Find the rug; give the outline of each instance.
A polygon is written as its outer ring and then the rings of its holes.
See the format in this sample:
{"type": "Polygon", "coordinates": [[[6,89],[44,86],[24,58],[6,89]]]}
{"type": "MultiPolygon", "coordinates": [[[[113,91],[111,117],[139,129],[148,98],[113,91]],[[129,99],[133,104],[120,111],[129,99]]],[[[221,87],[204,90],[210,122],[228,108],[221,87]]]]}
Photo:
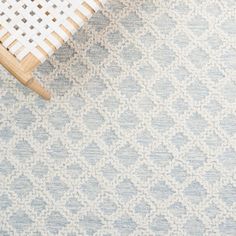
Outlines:
{"type": "Polygon", "coordinates": [[[35,77],[51,90],[54,96],[50,102],[46,102],[22,86],[1,67],[0,72],[0,235],[25,235],[29,236],[60,235],[74,236],[79,235],[170,235],[174,236],[193,235],[236,235],[236,188],[235,184],[236,146],[236,0],[230,0],[110,0],[102,11],[97,14],[67,43],[35,72],[35,77]]]}

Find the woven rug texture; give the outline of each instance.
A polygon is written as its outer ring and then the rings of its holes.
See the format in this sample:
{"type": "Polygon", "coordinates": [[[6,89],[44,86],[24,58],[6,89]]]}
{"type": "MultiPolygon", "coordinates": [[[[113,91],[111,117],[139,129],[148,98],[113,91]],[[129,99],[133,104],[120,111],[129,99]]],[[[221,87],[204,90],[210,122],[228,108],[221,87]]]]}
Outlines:
{"type": "Polygon", "coordinates": [[[148,236],[152,235],[191,236],[213,235],[236,236],[236,184],[235,180],[236,158],[236,0],[110,0],[102,11],[98,13],[67,43],[55,54],[35,71],[35,77],[45,85],[53,94],[53,100],[46,102],[22,86],[0,66],[0,236],[20,235],[31,236],[64,235],[68,236],[85,235],[111,236],[116,235],[127,235],[148,236]]]}

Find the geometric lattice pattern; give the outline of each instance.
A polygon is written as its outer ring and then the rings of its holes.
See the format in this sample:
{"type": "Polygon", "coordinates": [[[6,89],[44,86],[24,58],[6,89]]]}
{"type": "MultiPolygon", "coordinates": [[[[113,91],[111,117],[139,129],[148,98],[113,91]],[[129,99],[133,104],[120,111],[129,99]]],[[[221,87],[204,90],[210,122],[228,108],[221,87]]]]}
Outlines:
{"type": "Polygon", "coordinates": [[[100,235],[160,235],[183,236],[187,235],[228,236],[236,235],[235,201],[236,197],[235,172],[236,162],[236,20],[236,2],[232,0],[138,0],[117,0],[108,2],[104,9],[96,14],[73,38],[65,44],[48,60],[37,69],[35,76],[46,84],[55,95],[51,103],[46,103],[7,77],[11,76],[2,68],[0,71],[0,235],[100,235]]]}
{"type": "Polygon", "coordinates": [[[9,32],[10,36],[3,44],[7,49],[14,41],[14,46],[9,48],[10,52],[16,56],[20,61],[31,52],[36,57],[42,62],[45,60],[45,54],[50,55],[61,46],[61,41],[57,39],[60,37],[64,42],[68,40],[69,36],[68,32],[71,34],[75,33],[77,28],[82,26],[85,20],[89,19],[92,15],[91,10],[95,11],[99,10],[103,1],[99,2],[95,0],[52,0],[54,1],[46,0],[2,0],[0,3],[0,15],[1,19],[0,26],[0,37],[9,32]]]}

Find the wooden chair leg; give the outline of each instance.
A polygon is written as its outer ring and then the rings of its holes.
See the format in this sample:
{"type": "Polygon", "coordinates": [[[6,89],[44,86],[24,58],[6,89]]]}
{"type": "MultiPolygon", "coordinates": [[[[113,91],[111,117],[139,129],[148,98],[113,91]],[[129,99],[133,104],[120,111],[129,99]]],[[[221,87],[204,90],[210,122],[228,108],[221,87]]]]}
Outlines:
{"type": "Polygon", "coordinates": [[[32,74],[33,68],[37,67],[38,61],[34,61],[32,57],[29,59],[31,59],[28,64],[27,62],[25,66],[25,63],[21,63],[12,55],[0,44],[0,64],[1,64],[18,80],[27,87],[34,91],[42,97],[48,101],[51,97],[50,93],[38,82],[34,79],[32,78],[32,74]]]}
{"type": "Polygon", "coordinates": [[[50,100],[51,96],[50,92],[49,92],[36,80],[32,78],[26,82],[25,86],[29,88],[35,92],[39,95],[46,100],[50,100]]]}

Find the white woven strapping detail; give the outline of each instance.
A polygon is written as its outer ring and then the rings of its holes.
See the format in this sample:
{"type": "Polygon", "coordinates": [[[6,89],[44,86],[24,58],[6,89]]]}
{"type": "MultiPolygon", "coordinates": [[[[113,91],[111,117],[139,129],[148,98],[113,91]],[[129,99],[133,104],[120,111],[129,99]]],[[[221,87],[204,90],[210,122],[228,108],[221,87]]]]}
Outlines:
{"type": "Polygon", "coordinates": [[[86,0],[27,0],[2,0],[0,3],[0,39],[7,34],[9,35],[2,43],[5,48],[8,48],[11,53],[15,55],[18,60],[23,60],[30,52],[42,62],[54,52],[53,46],[57,49],[65,42],[68,40],[71,35],[75,33],[78,28],[82,26],[85,20],[89,19],[92,15],[92,13],[98,11],[101,5],[99,3],[100,1],[102,5],[105,1],[86,0]],[[38,48],[41,48],[45,53],[44,55],[38,48]],[[52,45],[48,45],[47,41],[49,41],[52,45]],[[64,29],[68,31],[67,33],[64,29]]]}

